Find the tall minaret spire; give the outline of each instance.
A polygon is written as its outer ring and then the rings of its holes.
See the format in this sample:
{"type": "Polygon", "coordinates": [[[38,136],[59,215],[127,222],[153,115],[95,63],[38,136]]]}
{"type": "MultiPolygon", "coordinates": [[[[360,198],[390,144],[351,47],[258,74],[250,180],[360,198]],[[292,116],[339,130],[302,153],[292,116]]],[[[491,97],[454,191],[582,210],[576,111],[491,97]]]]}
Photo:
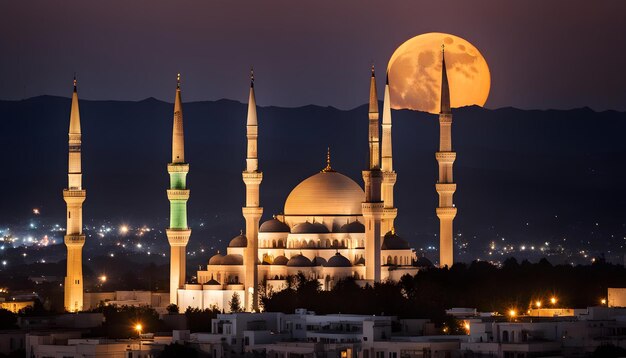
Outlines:
{"type": "Polygon", "coordinates": [[[389,76],[387,75],[384,96],[382,125],[382,169],[383,173],[382,192],[382,197],[384,204],[384,209],[382,225],[382,232],[385,233],[392,231],[394,227],[394,222],[397,215],[397,210],[394,206],[394,188],[397,178],[397,173],[393,170],[392,151],[392,126],[391,107],[389,83],[389,76]]]}
{"type": "Polygon", "coordinates": [[[372,64],[371,71],[369,105],[369,109],[368,113],[369,119],[369,149],[370,153],[369,158],[369,169],[380,169],[380,152],[379,129],[379,119],[378,102],[376,85],[375,70],[372,64]]]}
{"type": "Polygon", "coordinates": [[[251,79],[246,127],[247,131],[247,145],[246,170],[241,174],[246,187],[246,201],[245,206],[241,209],[246,222],[246,231],[247,245],[244,256],[245,275],[245,279],[244,283],[246,291],[245,305],[249,311],[258,311],[258,267],[257,263],[258,259],[258,240],[259,222],[264,209],[260,205],[260,185],[262,181],[263,175],[258,169],[257,143],[258,135],[258,125],[254,87],[254,73],[251,68],[251,79]]]}
{"type": "Polygon", "coordinates": [[[177,85],[175,97],[174,110],[174,117],[172,137],[172,163],[184,163],[184,140],[183,119],[182,102],[181,98],[180,81],[180,73],[177,76],[177,85]]]}
{"type": "Polygon", "coordinates": [[[85,241],[85,236],[82,230],[82,205],[86,197],[86,192],[82,187],[81,150],[81,130],[76,77],[74,76],[69,129],[68,188],[63,191],[63,195],[67,208],[67,226],[64,241],[67,247],[67,273],[65,278],[64,295],[64,304],[65,310],[72,312],[83,311],[83,292],[82,255],[82,251],[85,241]]]}
{"type": "Polygon", "coordinates": [[[446,68],[444,47],[442,44],[442,73],[441,96],[441,104],[439,117],[440,131],[440,139],[439,150],[436,154],[439,168],[439,178],[436,186],[436,190],[439,196],[439,207],[435,210],[440,221],[440,267],[446,266],[451,267],[454,261],[453,252],[453,221],[457,213],[457,209],[453,203],[453,195],[456,190],[456,185],[453,180],[453,164],[456,158],[456,154],[452,149],[451,128],[452,122],[452,118],[449,87],[446,68]]]}
{"type": "Polygon", "coordinates": [[[187,223],[187,202],[189,198],[189,191],[186,185],[186,177],[189,170],[189,164],[185,162],[184,153],[184,143],[183,116],[180,83],[180,74],[177,75],[177,85],[175,97],[172,139],[172,161],[167,167],[170,178],[170,188],[167,192],[168,199],[170,202],[170,224],[166,232],[171,249],[170,262],[170,303],[174,304],[178,304],[178,289],[183,288],[186,280],[186,247],[190,237],[191,231],[187,223]]]}
{"type": "Polygon", "coordinates": [[[369,109],[368,113],[369,121],[369,168],[362,172],[365,188],[365,202],[362,203],[362,211],[365,228],[365,249],[366,279],[370,281],[377,282],[381,281],[381,224],[384,205],[381,199],[381,193],[382,173],[380,169],[379,134],[379,123],[378,102],[376,89],[374,68],[372,66],[372,71],[370,83],[369,109]]]}

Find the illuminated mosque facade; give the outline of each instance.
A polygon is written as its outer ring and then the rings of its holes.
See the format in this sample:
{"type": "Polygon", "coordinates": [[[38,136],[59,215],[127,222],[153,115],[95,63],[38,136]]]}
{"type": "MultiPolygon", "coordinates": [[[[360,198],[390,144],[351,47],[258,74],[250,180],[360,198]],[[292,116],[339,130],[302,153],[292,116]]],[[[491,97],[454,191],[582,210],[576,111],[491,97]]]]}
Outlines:
{"type": "MultiPolygon", "coordinates": [[[[263,211],[259,198],[263,175],[259,167],[257,110],[253,74],[251,78],[246,127],[247,145],[246,166],[242,173],[247,195],[242,211],[245,221],[245,231],[231,240],[225,254],[218,253],[209,258],[205,269],[197,271],[197,283],[186,283],[186,247],[191,235],[187,220],[187,203],[190,193],[185,183],[190,164],[185,161],[184,147],[183,110],[179,76],[176,89],[172,137],[172,158],[166,169],[171,181],[167,194],[170,205],[170,224],[166,231],[170,249],[170,303],[182,307],[229,309],[229,303],[236,292],[247,311],[259,311],[259,288],[276,292],[286,287],[288,276],[300,274],[319,281],[322,289],[329,290],[341,279],[352,278],[361,286],[387,280],[398,280],[405,274],[413,275],[431,262],[423,258],[418,258],[407,242],[396,234],[394,226],[397,210],[394,205],[394,186],[397,176],[393,168],[390,94],[388,81],[385,86],[381,126],[379,112],[375,73],[372,67],[368,112],[369,164],[362,172],[364,189],[357,182],[332,168],[329,149],[326,167],[299,183],[289,194],[284,205],[283,213],[261,223],[263,211]]],[[[86,194],[80,183],[80,128],[77,93],[74,87],[70,125],[70,143],[69,188],[64,193],[68,209],[68,225],[65,240],[68,250],[68,274],[65,287],[65,306],[68,311],[82,311],[82,262],[80,254],[85,240],[81,230],[82,215],[81,206],[86,194]]],[[[452,221],[457,211],[452,202],[455,185],[452,181],[452,164],[454,160],[450,135],[451,117],[448,85],[444,60],[442,74],[440,151],[436,154],[440,176],[436,186],[440,199],[436,214],[440,217],[441,265],[452,266],[452,221]]]]}

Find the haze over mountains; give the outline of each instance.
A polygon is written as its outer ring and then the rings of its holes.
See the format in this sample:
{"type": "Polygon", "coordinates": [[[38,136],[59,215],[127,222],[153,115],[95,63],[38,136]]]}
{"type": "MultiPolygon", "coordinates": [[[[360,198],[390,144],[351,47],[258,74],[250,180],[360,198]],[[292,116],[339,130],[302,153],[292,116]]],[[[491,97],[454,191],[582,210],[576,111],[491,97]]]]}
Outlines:
{"type": "MultiPolygon", "coordinates": [[[[467,242],[469,252],[483,252],[491,241],[506,237],[506,242],[515,244],[548,242],[615,253],[626,241],[626,172],[624,168],[626,149],[626,113],[613,111],[595,112],[587,108],[564,111],[533,111],[505,108],[494,110],[469,107],[454,110],[453,145],[458,154],[454,172],[458,188],[454,198],[460,213],[455,221],[455,232],[462,234],[457,243],[467,242]]],[[[137,102],[80,100],[83,137],[83,182],[88,194],[84,209],[85,222],[105,220],[166,228],[169,209],[165,191],[168,184],[166,165],[170,160],[173,104],[152,99],[137,102]]],[[[327,146],[331,147],[333,168],[349,176],[362,186],[361,171],[367,163],[367,105],[347,111],[311,105],[297,108],[259,107],[259,156],[264,178],[261,188],[261,204],[264,208],[264,221],[281,212],[287,195],[300,181],[324,168],[327,146]]],[[[69,98],[42,96],[20,101],[0,101],[0,136],[5,160],[0,189],[0,225],[23,219],[37,206],[47,218],[58,217],[59,224],[64,224],[65,205],[60,192],[67,184],[67,135],[70,105],[69,98]]],[[[191,190],[189,217],[192,228],[204,223],[204,229],[191,237],[191,241],[229,240],[245,226],[240,207],[244,202],[244,187],[240,174],[245,166],[245,132],[246,104],[228,100],[184,103],[184,121],[186,140],[186,158],[190,163],[188,185],[191,190]]],[[[434,188],[437,166],[434,156],[438,143],[437,116],[409,111],[393,111],[393,139],[394,167],[399,175],[396,186],[397,232],[415,247],[437,246],[438,221],[435,215],[437,196],[434,188]]]]}

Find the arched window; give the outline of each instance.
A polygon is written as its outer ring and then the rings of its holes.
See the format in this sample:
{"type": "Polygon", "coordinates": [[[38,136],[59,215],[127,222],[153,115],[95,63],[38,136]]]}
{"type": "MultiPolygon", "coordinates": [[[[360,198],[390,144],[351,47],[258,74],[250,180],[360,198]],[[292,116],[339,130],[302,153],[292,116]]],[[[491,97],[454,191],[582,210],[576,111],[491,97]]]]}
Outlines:
{"type": "Polygon", "coordinates": [[[396,256],[394,256],[393,263],[395,263],[393,264],[397,266],[398,264],[398,257],[396,256]]]}
{"type": "Polygon", "coordinates": [[[387,264],[390,265],[392,264],[392,257],[390,256],[388,256],[387,260],[387,264]]]}
{"type": "Polygon", "coordinates": [[[337,248],[339,245],[339,241],[336,239],[334,239],[332,243],[332,247],[335,248],[337,248]]]}
{"type": "Polygon", "coordinates": [[[276,248],[277,246],[276,240],[272,240],[272,248],[276,248]]]}
{"type": "Polygon", "coordinates": [[[502,333],[502,342],[505,343],[509,342],[509,332],[505,330],[502,333]]]}
{"type": "Polygon", "coordinates": [[[283,248],[283,240],[281,239],[280,238],[277,242],[277,247],[279,248],[283,248]]]}

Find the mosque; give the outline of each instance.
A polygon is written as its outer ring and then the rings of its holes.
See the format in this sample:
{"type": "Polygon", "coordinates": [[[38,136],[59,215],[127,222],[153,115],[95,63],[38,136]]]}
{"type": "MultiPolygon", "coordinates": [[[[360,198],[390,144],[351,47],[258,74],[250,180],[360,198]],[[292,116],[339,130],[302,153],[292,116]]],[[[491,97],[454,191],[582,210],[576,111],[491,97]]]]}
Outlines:
{"type": "MultiPolygon", "coordinates": [[[[258,196],[264,175],[259,169],[259,155],[257,150],[259,122],[257,116],[253,73],[251,79],[246,127],[247,144],[246,167],[242,174],[246,189],[246,201],[241,210],[245,220],[245,231],[231,240],[225,254],[218,253],[208,259],[206,269],[197,271],[197,283],[188,283],[186,277],[186,247],[192,232],[187,223],[187,201],[191,193],[185,184],[189,166],[184,157],[183,110],[179,75],[175,98],[172,138],[172,159],[167,168],[171,180],[167,195],[170,205],[170,225],[166,232],[170,248],[170,302],[181,307],[229,309],[229,302],[236,292],[248,311],[259,311],[259,287],[276,292],[286,287],[287,277],[301,273],[309,278],[318,280],[323,290],[330,290],[339,280],[353,277],[359,285],[364,285],[387,280],[398,280],[405,274],[413,275],[431,262],[417,256],[406,241],[396,234],[394,226],[397,210],[394,205],[394,190],[397,174],[393,168],[389,82],[385,86],[381,127],[379,115],[375,73],[372,67],[368,110],[369,166],[362,171],[363,187],[352,179],[332,169],[329,149],[326,166],[303,181],[290,191],[284,205],[283,213],[261,223],[263,210],[258,196]]],[[[69,188],[63,192],[68,205],[68,223],[65,241],[68,248],[65,306],[68,311],[82,310],[82,260],[80,256],[84,242],[82,231],[82,204],[86,194],[80,183],[80,119],[78,113],[78,100],[75,86],[72,101],[70,140],[69,188]]],[[[440,199],[437,214],[440,219],[440,266],[452,266],[452,221],[457,211],[451,199],[456,187],[452,180],[452,164],[456,158],[451,146],[450,128],[452,120],[448,83],[444,58],[442,72],[440,128],[440,151],[435,154],[439,165],[439,178],[436,187],[440,199]]]]}

